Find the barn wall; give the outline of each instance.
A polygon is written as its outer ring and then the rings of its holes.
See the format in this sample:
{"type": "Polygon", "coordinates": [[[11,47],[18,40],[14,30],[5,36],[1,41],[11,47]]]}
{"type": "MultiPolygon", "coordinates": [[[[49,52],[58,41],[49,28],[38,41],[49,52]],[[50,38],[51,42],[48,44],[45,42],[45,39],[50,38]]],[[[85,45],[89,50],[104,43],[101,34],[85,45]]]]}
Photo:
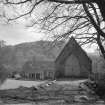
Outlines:
{"type": "Polygon", "coordinates": [[[80,68],[82,68],[81,72],[86,73],[86,72],[91,73],[92,71],[92,63],[91,59],[87,56],[86,52],[83,51],[80,47],[79,45],[79,48],[77,45],[74,50],[75,50],[74,53],[76,56],[80,61],[80,63],[82,67],[80,68]],[[78,48],[78,51],[77,49],[78,48]]]}
{"type": "Polygon", "coordinates": [[[69,56],[65,63],[65,76],[80,76],[80,67],[78,59],[74,56],[76,55],[71,54],[70,58],[69,56]]]}
{"type": "Polygon", "coordinates": [[[62,63],[56,62],[55,65],[56,70],[55,74],[55,78],[63,78],[64,76],[64,63],[62,63]]]}
{"type": "Polygon", "coordinates": [[[83,65],[81,65],[81,77],[86,77],[86,78],[92,73],[83,65]]]}
{"type": "Polygon", "coordinates": [[[96,58],[92,60],[92,72],[95,73],[104,73],[105,75],[105,63],[104,59],[98,58],[96,58]]]}

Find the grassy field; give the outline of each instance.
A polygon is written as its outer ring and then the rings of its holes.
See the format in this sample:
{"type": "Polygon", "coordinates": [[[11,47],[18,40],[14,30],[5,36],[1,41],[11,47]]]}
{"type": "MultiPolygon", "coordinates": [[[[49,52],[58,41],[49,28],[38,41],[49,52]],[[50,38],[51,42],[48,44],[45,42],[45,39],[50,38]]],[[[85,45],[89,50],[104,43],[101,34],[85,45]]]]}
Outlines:
{"type": "Polygon", "coordinates": [[[4,96],[8,95],[6,97],[0,98],[2,99],[1,101],[5,102],[5,104],[1,102],[1,104],[0,105],[85,105],[105,105],[105,103],[102,101],[93,101],[95,102],[87,101],[85,99],[85,103],[83,100],[82,102],[78,101],[74,101],[75,98],[81,95],[87,95],[86,91],[85,94],[84,93],[83,91],[79,91],[78,89],[79,83],[83,82],[86,80],[81,80],[57,81],[53,84],[49,86],[48,86],[45,84],[52,82],[50,81],[27,81],[13,80],[9,79],[4,82],[5,83],[1,86],[0,90],[1,89],[0,91],[3,95],[5,92],[5,95],[4,96]],[[33,91],[31,87],[33,86],[37,87],[39,86],[43,86],[44,88],[44,90],[40,88],[40,89],[33,91]],[[23,88],[19,88],[20,86],[24,86],[23,88]],[[12,100],[11,97],[10,97],[7,97],[9,96],[12,96],[12,100]],[[28,102],[27,100],[28,98],[28,102]],[[24,88],[25,87],[27,88],[24,88]]]}
{"type": "MultiPolygon", "coordinates": [[[[37,86],[41,84],[46,84],[44,83],[51,82],[46,80],[47,81],[27,81],[19,80],[7,79],[4,83],[3,85],[2,83],[2,87],[1,85],[0,89],[14,89],[19,87],[20,86],[28,87],[37,86]]],[[[72,81],[68,80],[70,81],[56,81],[57,84],[62,85],[66,85],[64,84],[69,85],[74,85],[72,86],[77,85],[81,82],[86,81],[84,80],[78,80],[74,81],[70,80],[72,81]]]]}

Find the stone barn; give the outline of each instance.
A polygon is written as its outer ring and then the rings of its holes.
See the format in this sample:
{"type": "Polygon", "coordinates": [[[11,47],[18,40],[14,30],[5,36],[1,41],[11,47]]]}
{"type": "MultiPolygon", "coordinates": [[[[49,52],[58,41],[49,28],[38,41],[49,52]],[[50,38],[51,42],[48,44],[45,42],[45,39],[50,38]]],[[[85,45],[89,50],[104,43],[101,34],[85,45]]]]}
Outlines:
{"type": "Polygon", "coordinates": [[[91,59],[87,56],[86,52],[82,49],[73,37],[71,37],[69,41],[66,44],[58,56],[55,61],[56,73],[56,77],[60,77],[58,78],[63,77],[88,77],[88,76],[91,72],[91,67],[92,63],[91,59]]]}

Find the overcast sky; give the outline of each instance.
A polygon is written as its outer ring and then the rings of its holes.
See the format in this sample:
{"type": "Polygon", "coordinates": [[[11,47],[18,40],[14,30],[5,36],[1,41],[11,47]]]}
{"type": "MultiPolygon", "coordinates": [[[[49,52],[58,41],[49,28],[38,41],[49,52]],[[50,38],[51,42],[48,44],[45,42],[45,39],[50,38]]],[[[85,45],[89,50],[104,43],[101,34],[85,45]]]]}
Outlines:
{"type": "MultiPolygon", "coordinates": [[[[26,29],[24,25],[20,23],[21,24],[9,25],[5,24],[7,25],[0,25],[0,40],[2,40],[6,41],[7,44],[12,45],[13,45],[25,42],[31,42],[39,40],[42,40],[45,36],[45,35],[41,33],[37,33],[29,30],[30,29],[26,29]]],[[[94,53],[92,52],[94,52],[96,47],[95,46],[91,47],[89,46],[87,47],[88,46],[84,47],[85,51],[90,52],[94,53]]]]}
{"type": "Polygon", "coordinates": [[[40,40],[45,36],[43,34],[34,32],[27,29],[21,24],[9,25],[5,24],[7,25],[0,25],[0,40],[4,40],[8,43],[6,44],[13,44],[11,45],[18,44],[24,42],[28,42],[33,41],[40,40]]]}

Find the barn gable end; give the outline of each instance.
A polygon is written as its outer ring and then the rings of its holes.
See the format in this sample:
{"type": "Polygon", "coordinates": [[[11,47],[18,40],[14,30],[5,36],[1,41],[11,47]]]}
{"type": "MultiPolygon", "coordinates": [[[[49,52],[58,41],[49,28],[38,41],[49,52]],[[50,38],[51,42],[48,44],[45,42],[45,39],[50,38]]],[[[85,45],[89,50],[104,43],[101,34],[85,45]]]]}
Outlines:
{"type": "Polygon", "coordinates": [[[59,55],[56,59],[55,62],[56,66],[56,70],[57,74],[56,75],[57,77],[62,76],[60,77],[65,76],[67,75],[65,74],[68,74],[68,76],[72,76],[70,75],[74,76],[83,77],[81,76],[87,77],[88,75],[91,71],[91,63],[92,63],[90,58],[89,58],[85,52],[79,45],[73,37],[72,36],[66,45],[65,45],[63,49],[59,55]],[[75,62],[74,68],[72,62],[74,61],[79,63],[77,65],[75,62]],[[76,75],[75,73],[77,72],[78,74],[76,75]],[[79,65],[78,66],[78,67],[75,66],[79,65]],[[70,61],[67,60],[69,59],[70,61]],[[67,69],[68,67],[68,71],[67,69]],[[68,73],[66,73],[67,71],[68,73]]]}

